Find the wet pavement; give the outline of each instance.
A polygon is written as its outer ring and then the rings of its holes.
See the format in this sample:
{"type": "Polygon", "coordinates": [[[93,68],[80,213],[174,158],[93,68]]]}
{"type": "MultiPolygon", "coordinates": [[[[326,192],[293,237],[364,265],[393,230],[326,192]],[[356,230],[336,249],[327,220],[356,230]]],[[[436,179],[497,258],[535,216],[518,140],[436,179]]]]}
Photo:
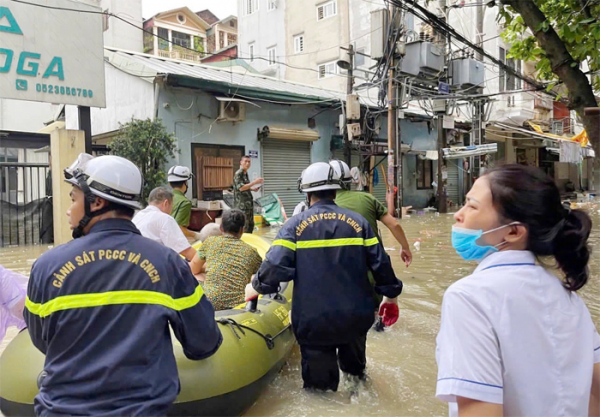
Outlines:
{"type": "MultiPolygon", "coordinates": [[[[447,415],[447,406],[434,398],[437,368],[435,361],[435,339],[439,326],[441,301],[445,289],[455,281],[471,273],[476,265],[463,261],[453,250],[450,243],[450,232],[453,220],[451,215],[413,214],[410,218],[402,219],[402,224],[411,243],[414,258],[413,263],[407,270],[401,261],[399,247],[385,227],[380,225],[385,245],[391,258],[398,277],[404,281],[405,288],[400,300],[400,318],[397,324],[383,333],[370,332],[367,344],[368,382],[360,388],[358,395],[352,396],[342,382],[338,393],[315,394],[302,391],[299,350],[295,349],[292,357],[281,373],[271,384],[254,406],[247,412],[245,416],[335,416],[339,415],[356,416],[432,416],[447,415]],[[420,251],[412,246],[418,240],[420,251]]],[[[598,328],[600,324],[600,213],[598,207],[589,211],[595,225],[589,241],[593,251],[590,265],[591,281],[581,293],[587,304],[598,328]]],[[[33,262],[47,247],[0,249],[0,264],[27,275],[33,262]]],[[[257,232],[268,239],[273,239],[278,230],[266,228],[257,232]]],[[[0,348],[1,353],[9,339],[16,333],[11,328],[0,348]]]]}

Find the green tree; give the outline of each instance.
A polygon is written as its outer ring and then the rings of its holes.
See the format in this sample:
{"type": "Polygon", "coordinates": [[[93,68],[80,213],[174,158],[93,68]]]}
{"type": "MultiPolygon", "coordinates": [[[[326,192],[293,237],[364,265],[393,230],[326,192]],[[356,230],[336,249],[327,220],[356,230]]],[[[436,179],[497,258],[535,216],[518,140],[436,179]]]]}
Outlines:
{"type": "Polygon", "coordinates": [[[600,3],[596,0],[501,0],[501,20],[506,28],[503,34],[504,39],[511,45],[510,56],[514,58],[536,62],[536,75],[539,79],[552,81],[551,86],[562,83],[568,91],[569,107],[577,111],[597,152],[600,152],[600,123],[596,118],[584,115],[583,108],[597,106],[594,90],[600,91],[600,3]],[[589,70],[587,75],[580,67],[580,63],[587,63],[589,70]],[[592,82],[586,77],[591,74],[592,82]]]}
{"type": "Polygon", "coordinates": [[[151,190],[166,183],[166,174],[163,168],[167,161],[175,156],[176,148],[176,139],[174,135],[167,132],[160,119],[155,121],[150,119],[142,120],[133,118],[129,123],[121,124],[118,136],[107,145],[113,154],[121,156],[133,162],[140,170],[144,179],[143,198],[144,205],[151,190]]]}

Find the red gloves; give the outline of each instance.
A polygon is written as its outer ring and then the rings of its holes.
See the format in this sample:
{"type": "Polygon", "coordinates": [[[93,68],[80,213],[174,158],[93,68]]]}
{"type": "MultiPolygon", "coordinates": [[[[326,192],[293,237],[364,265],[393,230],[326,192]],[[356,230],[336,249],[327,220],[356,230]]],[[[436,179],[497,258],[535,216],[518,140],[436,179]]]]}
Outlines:
{"type": "Polygon", "coordinates": [[[379,310],[379,314],[382,318],[383,324],[386,326],[390,326],[394,324],[398,320],[399,316],[399,309],[397,303],[382,303],[379,310]]]}

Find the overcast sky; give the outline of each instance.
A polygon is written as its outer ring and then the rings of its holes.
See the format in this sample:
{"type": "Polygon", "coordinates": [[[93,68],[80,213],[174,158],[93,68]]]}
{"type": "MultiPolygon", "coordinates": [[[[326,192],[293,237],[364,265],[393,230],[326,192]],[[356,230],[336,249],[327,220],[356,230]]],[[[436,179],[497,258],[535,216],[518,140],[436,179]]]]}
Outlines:
{"type": "Polygon", "coordinates": [[[186,6],[194,12],[197,12],[206,9],[208,9],[220,19],[224,19],[230,15],[237,15],[237,0],[171,0],[167,1],[161,0],[142,0],[142,14],[144,19],[147,19],[160,12],[186,6]]]}

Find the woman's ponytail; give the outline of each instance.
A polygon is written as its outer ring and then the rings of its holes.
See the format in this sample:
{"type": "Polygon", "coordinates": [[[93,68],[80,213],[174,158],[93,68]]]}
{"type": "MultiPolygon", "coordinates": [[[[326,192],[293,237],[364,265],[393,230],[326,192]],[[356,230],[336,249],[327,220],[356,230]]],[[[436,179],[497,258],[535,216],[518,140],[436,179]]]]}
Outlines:
{"type": "Polygon", "coordinates": [[[527,249],[539,257],[554,256],[560,269],[565,273],[564,287],[571,291],[577,291],[585,285],[589,277],[588,264],[590,257],[590,250],[587,243],[593,222],[585,211],[571,210],[562,205],[559,191],[554,181],[539,169],[520,165],[505,165],[486,172],[485,176],[489,180],[494,206],[506,222],[517,221],[527,226],[528,234],[527,249]]]}
{"type": "Polygon", "coordinates": [[[588,263],[590,255],[590,250],[587,244],[592,225],[592,222],[588,214],[580,210],[570,210],[564,218],[562,226],[553,241],[553,255],[557,261],[559,268],[565,273],[565,278],[564,287],[571,291],[577,291],[585,285],[589,277],[588,263]]]}

